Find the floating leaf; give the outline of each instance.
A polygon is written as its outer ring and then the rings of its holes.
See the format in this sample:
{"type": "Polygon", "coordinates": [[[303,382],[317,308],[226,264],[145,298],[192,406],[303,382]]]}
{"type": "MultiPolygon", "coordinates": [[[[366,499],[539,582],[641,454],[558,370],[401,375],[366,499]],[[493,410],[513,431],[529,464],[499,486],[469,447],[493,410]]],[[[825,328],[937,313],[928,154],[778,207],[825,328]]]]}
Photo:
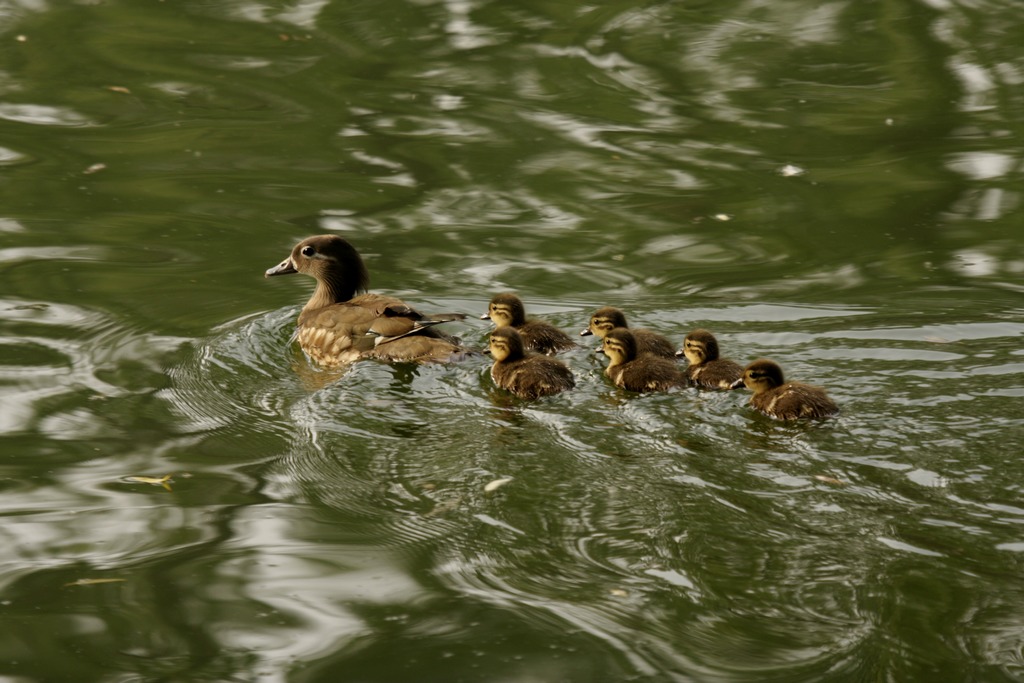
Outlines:
{"type": "Polygon", "coordinates": [[[840,480],[835,478],[824,475],[815,475],[814,478],[824,483],[836,486],[845,486],[846,484],[840,480]]]}
{"type": "Polygon", "coordinates": [[[172,474],[168,474],[159,478],[140,476],[134,476],[126,477],[129,481],[162,486],[168,491],[172,490],[170,485],[172,474]]]}
{"type": "Polygon", "coordinates": [[[121,86],[107,86],[107,90],[114,92],[125,94],[131,94],[129,88],[121,86]]]}
{"type": "Polygon", "coordinates": [[[78,586],[84,586],[120,582],[124,582],[127,580],[123,578],[85,578],[64,584],[65,587],[78,586]]]}

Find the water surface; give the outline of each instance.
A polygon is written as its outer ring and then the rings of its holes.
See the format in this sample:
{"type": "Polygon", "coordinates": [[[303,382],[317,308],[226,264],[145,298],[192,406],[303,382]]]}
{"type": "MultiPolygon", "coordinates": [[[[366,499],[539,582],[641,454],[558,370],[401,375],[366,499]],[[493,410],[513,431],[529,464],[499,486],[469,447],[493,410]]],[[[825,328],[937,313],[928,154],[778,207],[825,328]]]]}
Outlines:
{"type": "Polygon", "coordinates": [[[1015,680],[1024,675],[1021,376],[1024,371],[1020,194],[1024,59],[1016,5],[1009,2],[657,3],[239,2],[0,4],[0,492],[0,676],[5,681],[606,681],[1015,680]],[[374,287],[424,309],[472,314],[452,330],[481,345],[489,327],[477,319],[492,292],[517,290],[532,313],[577,332],[599,305],[622,306],[632,322],[680,340],[696,326],[710,327],[733,359],[776,358],[792,378],[824,385],[843,409],[836,420],[786,425],[749,411],[744,394],[689,391],[639,397],[610,386],[590,345],[562,356],[577,375],[576,391],[528,404],[494,389],[483,356],[452,367],[360,363],[340,373],[315,369],[289,341],[309,280],[261,277],[302,237],[329,231],[348,237],[366,258],[374,287]]]}

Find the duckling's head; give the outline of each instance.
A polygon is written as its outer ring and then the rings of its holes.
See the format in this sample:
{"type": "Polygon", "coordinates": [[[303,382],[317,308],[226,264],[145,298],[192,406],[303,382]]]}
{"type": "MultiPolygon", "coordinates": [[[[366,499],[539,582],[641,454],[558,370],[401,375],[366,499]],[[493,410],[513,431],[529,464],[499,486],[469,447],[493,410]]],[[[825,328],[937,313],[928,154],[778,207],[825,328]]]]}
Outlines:
{"type": "Polygon", "coordinates": [[[618,327],[607,332],[602,341],[601,351],[610,359],[609,367],[628,362],[636,358],[637,354],[637,346],[635,338],[632,332],[626,328],[618,327]]]}
{"type": "Polygon", "coordinates": [[[514,360],[523,357],[525,353],[523,340],[518,331],[508,325],[494,330],[489,337],[489,352],[496,362],[501,362],[507,360],[514,360]]]}
{"type": "Polygon", "coordinates": [[[605,337],[608,332],[615,328],[619,327],[626,328],[627,324],[624,313],[619,309],[612,307],[604,307],[599,309],[591,316],[588,328],[580,332],[580,336],[594,335],[601,339],[605,337]]]}
{"type": "Polygon", "coordinates": [[[696,366],[719,359],[719,351],[716,338],[708,331],[704,329],[698,329],[689,333],[684,340],[683,347],[675,356],[685,356],[690,364],[696,366]]]}
{"type": "Polygon", "coordinates": [[[490,301],[487,314],[483,315],[480,319],[490,320],[494,322],[496,328],[522,325],[526,321],[524,305],[519,297],[511,293],[502,293],[494,296],[490,301]]]}
{"type": "Polygon", "coordinates": [[[265,277],[298,273],[302,273],[314,277],[330,296],[330,303],[349,300],[357,292],[366,290],[369,279],[367,270],[358,252],[348,241],[337,235],[330,234],[311,237],[302,241],[293,248],[290,256],[279,264],[265,272],[265,277]]]}
{"type": "Polygon", "coordinates": [[[733,383],[732,388],[738,388],[743,385],[756,393],[760,393],[781,386],[785,383],[783,372],[780,366],[775,362],[764,359],[760,359],[751,363],[744,369],[742,378],[733,383]]]}

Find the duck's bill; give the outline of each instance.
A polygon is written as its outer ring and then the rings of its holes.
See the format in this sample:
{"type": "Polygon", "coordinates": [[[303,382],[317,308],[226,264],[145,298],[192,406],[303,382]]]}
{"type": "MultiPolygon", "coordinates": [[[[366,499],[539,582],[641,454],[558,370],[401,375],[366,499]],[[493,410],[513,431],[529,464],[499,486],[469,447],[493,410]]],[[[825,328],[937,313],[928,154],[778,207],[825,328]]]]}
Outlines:
{"type": "Polygon", "coordinates": [[[269,277],[273,276],[291,274],[298,272],[294,266],[290,258],[286,259],[276,266],[265,271],[265,277],[269,277]]]}
{"type": "Polygon", "coordinates": [[[593,334],[593,333],[589,327],[580,331],[579,335],[582,336],[589,336],[593,334]]]}
{"type": "Polygon", "coordinates": [[[480,318],[482,320],[491,320],[491,318],[489,314],[483,314],[485,315],[481,315],[480,318]]]}
{"type": "Polygon", "coordinates": [[[729,389],[736,389],[743,388],[745,384],[742,378],[733,382],[729,387],[729,389]]]}

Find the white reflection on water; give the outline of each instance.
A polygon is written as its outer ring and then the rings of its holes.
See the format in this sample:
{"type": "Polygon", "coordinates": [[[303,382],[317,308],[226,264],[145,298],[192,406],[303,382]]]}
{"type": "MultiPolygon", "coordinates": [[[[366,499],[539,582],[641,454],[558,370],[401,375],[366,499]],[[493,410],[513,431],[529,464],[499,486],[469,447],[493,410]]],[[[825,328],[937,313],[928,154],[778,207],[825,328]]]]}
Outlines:
{"type": "Polygon", "coordinates": [[[0,119],[43,126],[68,127],[77,127],[94,126],[99,125],[87,117],[70,109],[48,105],[0,103],[0,119]]]}
{"type": "MultiPolygon", "coordinates": [[[[102,244],[154,235],[126,227],[137,217],[120,207],[162,195],[177,238],[209,278],[175,308],[187,315],[228,289],[233,320],[188,343],[160,334],[163,287],[106,298],[121,316],[74,303],[80,292],[21,273],[20,286],[42,290],[3,309],[2,423],[3,607],[18,626],[53,617],[21,653],[0,638],[2,660],[100,662],[95,678],[329,680],[313,667],[333,662],[339,671],[369,651],[366,680],[405,655],[446,679],[481,653],[491,674],[526,680],[578,679],[585,663],[621,664],[622,676],[719,680],[778,678],[922,679],[937,668],[977,675],[1020,672],[1020,461],[1021,311],[1006,293],[1022,270],[1010,237],[984,242],[970,219],[1005,219],[1020,201],[1015,189],[995,187],[1013,168],[1014,66],[980,63],[1013,55],[1003,30],[960,36],[955,5],[932,2],[940,16],[916,17],[913,3],[890,7],[901,32],[847,4],[580,6],[457,1],[378,4],[310,2],[180,3],[167,24],[146,24],[124,3],[81,4],[75,9],[105,28],[101,45],[76,48],[97,75],[138,75],[135,116],[97,131],[72,129],[114,115],[80,86],[66,105],[5,105],[6,124],[61,134],[0,153],[14,188],[31,189],[4,235],[25,242],[39,231],[53,246],[5,246],[3,263],[117,264],[102,244]],[[248,288],[227,286],[235,255],[315,222],[365,238],[408,287],[443,287],[467,313],[497,288],[528,291],[531,311],[574,331],[601,304],[626,305],[632,322],[680,338],[695,325],[713,326],[731,357],[775,356],[793,376],[823,383],[843,406],[839,419],[783,425],[751,412],[745,394],[686,391],[640,398],[611,388],[589,349],[567,355],[580,385],[567,395],[524,406],[490,387],[484,359],[453,367],[410,368],[367,363],[338,374],[313,369],[290,345],[296,307],[267,312],[248,288]],[[102,147],[108,166],[76,203],[82,160],[102,147]],[[124,585],[57,590],[98,570],[128,579],[124,585]],[[59,222],[41,225],[38,205],[55,197],[59,222]],[[174,473],[172,490],[125,479],[174,473]],[[305,27],[317,35],[299,44],[274,23],[305,27]],[[116,160],[136,173],[146,182],[118,184],[116,160]],[[86,247],[66,246],[68,230],[90,231],[86,247]],[[883,43],[840,39],[866,28],[883,43]],[[804,177],[779,177],[785,163],[810,170],[804,177]],[[973,119],[941,107],[957,98],[973,119]],[[498,475],[513,480],[496,492],[484,490],[498,475]],[[961,53],[944,66],[934,54],[961,53]]],[[[57,61],[48,87],[63,94],[75,64],[57,61]]],[[[46,75],[32,63],[12,78],[26,88],[46,75]]],[[[973,12],[970,22],[1006,21],[1004,12],[973,12]]],[[[459,329],[478,344],[485,326],[459,329]]]]}
{"type": "MultiPolygon", "coordinates": [[[[182,339],[135,332],[125,328],[106,315],[71,305],[12,299],[0,300],[0,329],[3,333],[2,344],[9,360],[0,367],[0,379],[4,379],[7,387],[0,387],[0,433],[28,432],[39,428],[53,438],[78,438],[82,436],[81,429],[96,430],[104,421],[97,421],[96,410],[72,409],[68,412],[47,414],[41,406],[61,396],[72,396],[84,390],[92,393],[95,399],[129,395],[133,390],[103,378],[105,372],[112,372],[123,363],[135,363],[155,374],[161,372],[158,357],[174,350],[184,343],[182,339]]],[[[38,250],[29,250],[33,258],[40,257],[38,250]]],[[[6,250],[7,260],[13,258],[10,250],[6,250]]]]}

